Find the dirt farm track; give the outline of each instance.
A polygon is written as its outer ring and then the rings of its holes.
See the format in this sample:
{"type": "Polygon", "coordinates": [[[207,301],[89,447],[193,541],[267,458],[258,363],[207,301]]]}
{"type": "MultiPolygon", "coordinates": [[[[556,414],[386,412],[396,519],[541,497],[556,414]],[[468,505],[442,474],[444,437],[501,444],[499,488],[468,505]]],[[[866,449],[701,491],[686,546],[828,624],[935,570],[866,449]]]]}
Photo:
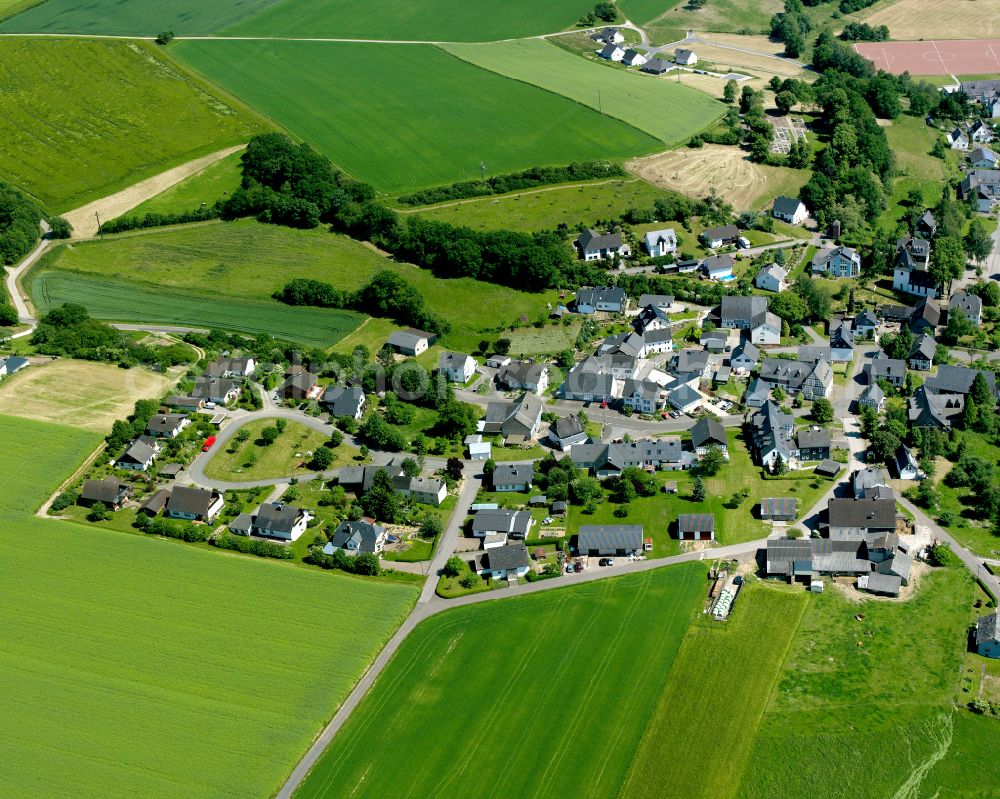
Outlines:
{"type": "Polygon", "coordinates": [[[979,75],[1000,72],[1000,39],[976,39],[972,40],[942,40],[857,43],[855,47],[858,53],[872,61],[877,69],[882,69],[895,74],[909,73],[913,75],[979,75]]]}

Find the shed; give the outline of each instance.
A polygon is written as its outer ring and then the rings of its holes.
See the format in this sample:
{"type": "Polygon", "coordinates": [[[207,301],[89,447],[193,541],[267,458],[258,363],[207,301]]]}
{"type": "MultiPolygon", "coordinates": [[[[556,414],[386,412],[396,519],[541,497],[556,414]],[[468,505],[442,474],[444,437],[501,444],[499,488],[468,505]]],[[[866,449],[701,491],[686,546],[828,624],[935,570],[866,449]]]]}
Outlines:
{"type": "Polygon", "coordinates": [[[715,523],[714,514],[708,513],[699,513],[697,514],[680,514],[677,521],[678,539],[683,540],[715,540],[715,523]]]}

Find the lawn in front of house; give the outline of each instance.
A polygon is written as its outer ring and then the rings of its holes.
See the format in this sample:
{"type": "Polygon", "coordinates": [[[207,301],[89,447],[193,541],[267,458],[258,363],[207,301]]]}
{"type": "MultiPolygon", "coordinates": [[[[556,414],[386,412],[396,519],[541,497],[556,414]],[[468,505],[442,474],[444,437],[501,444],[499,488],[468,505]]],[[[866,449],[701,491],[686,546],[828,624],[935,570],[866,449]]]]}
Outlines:
{"type": "MultiPolygon", "coordinates": [[[[205,469],[206,476],[212,479],[238,482],[274,478],[290,477],[310,471],[308,465],[310,454],[330,440],[328,436],[299,422],[288,421],[284,430],[273,444],[267,446],[261,439],[261,433],[266,428],[275,426],[276,419],[260,419],[249,422],[241,427],[250,434],[246,441],[240,442],[232,438],[225,449],[217,452],[209,461],[205,469]]],[[[336,459],[330,469],[358,462],[359,450],[345,442],[333,450],[336,459]]]]}

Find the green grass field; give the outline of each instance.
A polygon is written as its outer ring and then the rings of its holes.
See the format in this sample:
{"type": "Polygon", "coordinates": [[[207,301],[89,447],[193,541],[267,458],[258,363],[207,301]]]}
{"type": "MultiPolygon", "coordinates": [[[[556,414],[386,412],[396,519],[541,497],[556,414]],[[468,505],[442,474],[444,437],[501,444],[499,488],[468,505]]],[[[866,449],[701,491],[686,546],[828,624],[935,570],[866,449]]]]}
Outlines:
{"type": "MultiPolygon", "coordinates": [[[[654,29],[669,28],[684,31],[691,29],[700,31],[769,33],[770,29],[769,24],[771,16],[782,9],[782,0],[710,0],[700,9],[693,11],[688,9],[686,3],[672,3],[661,0],[645,0],[652,6],[674,6],[671,10],[657,14],[654,29]]],[[[657,36],[653,39],[657,43],[670,41],[670,37],[657,36]]],[[[626,4],[625,9],[636,1],[626,4]]]]}
{"type": "Polygon", "coordinates": [[[5,643],[0,658],[5,700],[0,726],[5,752],[3,793],[12,796],[107,796],[110,786],[117,795],[171,798],[271,796],[415,601],[416,590],[399,584],[368,581],[293,567],[288,564],[200,549],[175,542],[33,517],[34,511],[97,443],[98,434],[1,416],[0,555],[5,565],[0,631],[5,643]],[[331,624],[329,610],[350,605],[358,614],[331,624]]]}
{"type": "Polygon", "coordinates": [[[332,36],[345,38],[450,41],[484,41],[529,36],[560,31],[573,24],[589,7],[574,0],[547,0],[541,3],[530,0],[482,0],[460,3],[441,0],[284,0],[232,27],[227,33],[248,36],[332,36]]]}
{"type": "Polygon", "coordinates": [[[4,77],[4,112],[0,117],[0,138],[6,143],[0,152],[0,174],[33,195],[48,211],[67,211],[194,158],[246,140],[266,127],[263,120],[223,99],[147,43],[90,40],[10,38],[0,48],[0,72],[4,77]]]}
{"type": "Polygon", "coordinates": [[[203,204],[210,206],[217,200],[239,187],[242,175],[241,170],[241,153],[234,153],[186,179],[128,212],[128,216],[141,216],[149,212],[164,213],[175,213],[196,210],[203,204]]]}
{"type": "Polygon", "coordinates": [[[536,85],[628,123],[665,143],[674,144],[707,127],[723,114],[724,106],[704,93],[679,84],[587,61],[549,42],[534,39],[490,44],[448,44],[444,49],[462,59],[498,74],[536,85]]]}
{"type": "MultiPolygon", "coordinates": [[[[362,317],[324,309],[284,307],[269,298],[293,276],[328,281],[343,289],[357,289],[379,270],[388,269],[406,277],[419,290],[432,310],[447,319],[453,327],[442,343],[456,349],[475,350],[486,329],[533,321],[558,299],[558,292],[528,293],[467,278],[442,280],[415,266],[392,261],[356,241],[320,230],[301,231],[247,220],[130,234],[61,248],[45,258],[35,274],[46,272],[53,276],[31,280],[33,296],[44,306],[67,297],[68,285],[113,284],[109,298],[87,296],[92,308],[101,308],[102,315],[128,312],[147,321],[147,310],[175,321],[219,320],[214,324],[247,329],[252,327],[296,341],[318,343],[339,341],[362,317]],[[146,309],[145,298],[152,292],[186,298],[155,301],[146,309]],[[299,324],[318,319],[326,331],[299,324]],[[243,313],[240,302],[267,312],[243,313]],[[219,303],[219,295],[239,299],[219,303]],[[54,299],[45,300],[42,286],[54,299]],[[199,297],[211,297],[213,302],[202,302],[199,297]],[[132,302],[133,293],[143,299],[132,302]]],[[[365,343],[374,353],[395,326],[385,320],[371,320],[349,344],[365,343]]]]}
{"type": "Polygon", "coordinates": [[[673,7],[680,4],[680,0],[626,0],[619,4],[621,10],[627,15],[630,20],[638,25],[643,25],[659,17],[673,7]]]}
{"type": "Polygon", "coordinates": [[[347,172],[382,189],[394,191],[479,177],[481,162],[494,174],[540,165],[564,164],[574,160],[623,157],[655,151],[658,143],[652,137],[617,120],[602,116],[572,101],[477,68],[430,46],[261,41],[180,42],[173,51],[182,59],[323,152],[347,172]]]}
{"type": "Polygon", "coordinates": [[[112,0],[46,0],[23,13],[4,22],[0,27],[3,32],[110,34],[133,36],[154,36],[162,30],[172,30],[178,35],[191,35],[215,33],[247,16],[274,4],[280,0],[214,0],[208,3],[197,0],[174,0],[166,6],[156,0],[129,0],[123,3],[112,0]]]}
{"type": "Polygon", "coordinates": [[[903,787],[916,788],[937,757],[948,756],[954,724],[952,708],[956,700],[967,627],[972,617],[972,581],[964,570],[944,569],[920,576],[916,596],[906,602],[849,602],[835,589],[812,597],[783,668],[782,678],[768,708],[738,795],[742,797],[771,797],[778,795],[823,797],[862,796],[911,796],[903,787]],[[880,757],[888,740],[899,755],[891,769],[858,767],[880,757]],[[797,757],[805,740],[822,758],[797,757]]]}
{"type": "MultiPolygon", "coordinates": [[[[244,427],[251,435],[244,444],[232,439],[225,449],[219,449],[206,465],[205,473],[209,478],[227,481],[246,481],[293,476],[310,471],[305,467],[309,457],[304,454],[322,447],[329,437],[324,434],[298,422],[290,421],[275,443],[271,445],[264,445],[259,439],[262,430],[274,424],[272,418],[248,422],[244,427]],[[252,453],[254,462],[248,465],[252,453]],[[235,452],[229,451],[235,443],[235,452]]],[[[336,455],[331,469],[352,463],[359,451],[354,447],[345,443],[331,451],[336,455]]]]}
{"type": "Polygon", "coordinates": [[[674,664],[668,684],[649,723],[619,797],[623,799],[670,796],[712,799],[734,796],[764,711],[781,671],[782,663],[806,606],[808,597],[802,592],[784,592],[753,583],[741,591],[730,617],[724,624],[704,615],[698,618],[689,629],[674,664]]]}
{"type": "Polygon", "coordinates": [[[468,796],[470,785],[489,786],[488,795],[547,797],[615,796],[662,688],[696,606],[705,589],[703,565],[687,565],[449,611],[420,625],[409,637],[295,795],[301,797],[468,796]]]}
{"type": "Polygon", "coordinates": [[[566,223],[572,228],[578,223],[593,225],[597,220],[620,216],[623,210],[633,207],[641,208],[652,207],[655,199],[674,196],[671,192],[659,188],[641,179],[633,178],[594,184],[570,184],[526,192],[477,198],[473,200],[422,208],[417,212],[422,216],[482,230],[502,228],[529,231],[555,228],[561,223],[566,223]]]}
{"type": "Polygon", "coordinates": [[[1000,719],[978,716],[960,709],[954,713],[954,724],[947,756],[933,765],[924,778],[918,796],[922,799],[933,799],[937,797],[948,797],[952,799],[979,799],[986,796],[997,796],[996,786],[1000,785],[1000,760],[996,756],[997,748],[1000,744],[1000,719]]]}
{"type": "Polygon", "coordinates": [[[188,292],[158,290],[154,287],[69,272],[45,270],[31,273],[28,289],[36,308],[43,312],[67,302],[83,304],[94,318],[124,322],[157,323],[208,328],[218,328],[255,335],[261,333],[295,343],[323,348],[331,346],[358,326],[365,317],[355,312],[319,308],[287,306],[276,301],[249,300],[188,292]]]}

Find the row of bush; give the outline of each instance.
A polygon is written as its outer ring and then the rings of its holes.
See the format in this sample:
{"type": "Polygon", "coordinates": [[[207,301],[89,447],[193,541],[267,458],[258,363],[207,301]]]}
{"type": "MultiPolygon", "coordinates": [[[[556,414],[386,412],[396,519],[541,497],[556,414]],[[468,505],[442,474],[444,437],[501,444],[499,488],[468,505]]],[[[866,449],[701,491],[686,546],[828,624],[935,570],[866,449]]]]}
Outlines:
{"type": "Polygon", "coordinates": [[[479,181],[464,181],[445,186],[427,189],[399,197],[398,201],[405,205],[415,206],[428,205],[447,201],[512,192],[547,185],[594,179],[603,179],[626,176],[625,170],[620,164],[604,161],[586,161],[559,167],[533,167],[518,173],[493,176],[479,181]]]}
{"type": "Polygon", "coordinates": [[[103,233],[112,234],[141,229],[205,221],[219,218],[220,214],[217,205],[212,205],[190,211],[173,213],[163,213],[151,212],[141,216],[122,216],[102,224],[101,229],[103,233]]]}
{"type": "Polygon", "coordinates": [[[330,555],[325,554],[320,546],[312,546],[303,561],[326,569],[338,569],[350,573],[366,576],[377,576],[381,574],[381,568],[378,556],[374,554],[362,553],[355,556],[350,556],[339,550],[330,555]]]}
{"type": "Polygon", "coordinates": [[[209,540],[210,544],[220,549],[231,550],[255,556],[289,560],[293,558],[293,553],[290,547],[285,545],[224,532],[219,535],[212,536],[209,540]]]}

